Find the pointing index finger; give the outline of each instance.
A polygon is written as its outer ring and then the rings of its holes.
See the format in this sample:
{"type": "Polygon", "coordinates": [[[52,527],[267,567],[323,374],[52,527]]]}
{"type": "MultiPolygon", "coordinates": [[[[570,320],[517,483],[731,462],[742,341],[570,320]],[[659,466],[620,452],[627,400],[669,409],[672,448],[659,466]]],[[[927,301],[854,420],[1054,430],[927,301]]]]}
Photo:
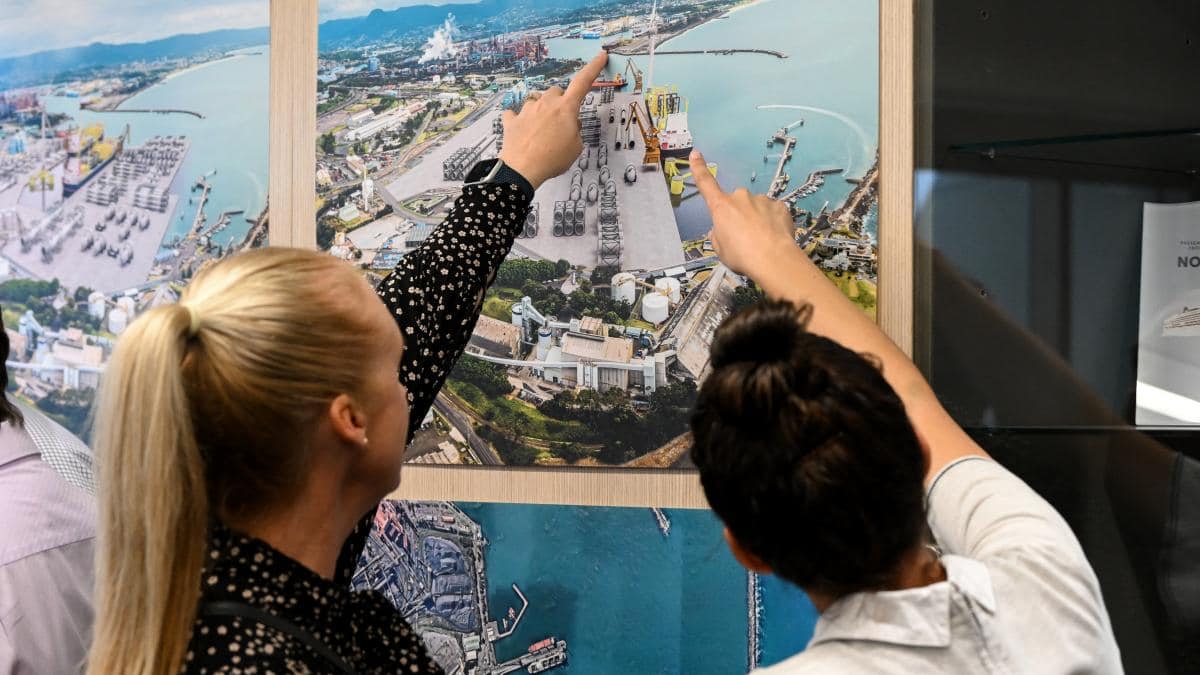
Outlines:
{"type": "Polygon", "coordinates": [[[607,51],[602,51],[580,70],[572,80],[566,93],[566,97],[574,99],[574,104],[578,106],[582,104],[593,83],[606,66],[608,59],[607,51]]]}
{"type": "Polygon", "coordinates": [[[708,170],[706,161],[701,153],[694,149],[690,156],[691,172],[697,189],[706,202],[711,208],[717,201],[726,195],[717,181],[708,170]]]}

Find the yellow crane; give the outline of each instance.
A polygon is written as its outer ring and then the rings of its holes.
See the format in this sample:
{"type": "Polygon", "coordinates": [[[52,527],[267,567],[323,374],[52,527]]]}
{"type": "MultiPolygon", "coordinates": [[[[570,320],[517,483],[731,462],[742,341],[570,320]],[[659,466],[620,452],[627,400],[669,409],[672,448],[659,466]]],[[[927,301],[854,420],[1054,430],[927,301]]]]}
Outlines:
{"type": "Polygon", "coordinates": [[[28,181],[28,189],[31,191],[41,191],[41,209],[45,211],[46,191],[50,190],[54,190],[55,182],[54,175],[43,168],[31,175],[28,181]]]}
{"type": "Polygon", "coordinates": [[[634,82],[634,88],[632,93],[637,94],[642,93],[643,85],[643,74],[641,70],[636,64],[632,58],[628,58],[626,62],[625,74],[624,78],[626,82],[630,81],[634,82]],[[632,74],[632,80],[629,78],[632,74]]]}
{"type": "MultiPolygon", "coordinates": [[[[660,142],[657,129],[653,124],[643,120],[643,115],[637,101],[630,103],[628,119],[625,124],[625,131],[627,136],[632,122],[636,122],[644,140],[645,150],[643,161],[643,165],[658,165],[661,160],[660,142]]],[[[630,138],[629,145],[630,150],[635,146],[634,142],[630,138]]]]}

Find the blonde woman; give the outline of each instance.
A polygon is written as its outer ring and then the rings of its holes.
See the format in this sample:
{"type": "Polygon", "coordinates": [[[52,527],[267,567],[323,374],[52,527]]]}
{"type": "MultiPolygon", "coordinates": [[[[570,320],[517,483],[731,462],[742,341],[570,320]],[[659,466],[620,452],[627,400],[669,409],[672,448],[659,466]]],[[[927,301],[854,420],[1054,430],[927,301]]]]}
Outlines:
{"type": "Polygon", "coordinates": [[[160,675],[177,672],[314,673],[441,673],[397,611],[377,592],[350,592],[349,583],[378,501],[397,486],[404,447],[470,337],[486,289],[521,228],[536,186],[569,168],[581,150],[577,110],[607,59],[603,53],[578,73],[567,92],[555,87],[504,120],[506,142],[500,161],[477,166],[453,211],[422,248],[408,255],[375,294],[348,266],[328,256],[296,250],[262,249],[222,262],[196,278],[176,306],[157,308],[136,321],[122,338],[103,384],[97,434],[101,520],[97,577],[97,620],[89,674],[160,675]]]}

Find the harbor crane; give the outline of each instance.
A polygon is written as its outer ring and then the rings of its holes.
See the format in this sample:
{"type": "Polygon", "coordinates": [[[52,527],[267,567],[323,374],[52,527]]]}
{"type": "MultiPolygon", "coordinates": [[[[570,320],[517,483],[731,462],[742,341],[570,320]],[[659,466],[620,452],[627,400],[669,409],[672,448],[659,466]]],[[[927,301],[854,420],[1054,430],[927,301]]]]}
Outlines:
{"type": "Polygon", "coordinates": [[[630,81],[634,82],[634,88],[632,93],[637,94],[641,94],[643,90],[643,73],[632,58],[626,59],[625,78],[626,83],[630,81]],[[632,75],[632,81],[630,78],[632,75]]]}
{"type": "MultiPolygon", "coordinates": [[[[657,166],[661,160],[661,152],[657,126],[643,119],[643,114],[636,100],[629,105],[629,116],[625,123],[625,130],[627,137],[631,125],[635,120],[643,138],[645,147],[643,166],[657,166]]],[[[629,149],[633,149],[635,144],[631,137],[628,144],[629,149]]]]}

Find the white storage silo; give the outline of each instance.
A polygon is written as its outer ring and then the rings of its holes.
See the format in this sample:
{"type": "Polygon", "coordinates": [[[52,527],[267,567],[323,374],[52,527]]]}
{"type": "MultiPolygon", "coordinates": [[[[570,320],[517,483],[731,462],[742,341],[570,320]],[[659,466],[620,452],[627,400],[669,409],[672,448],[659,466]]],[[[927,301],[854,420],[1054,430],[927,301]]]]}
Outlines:
{"type": "Polygon", "coordinates": [[[538,331],[537,352],[537,358],[542,361],[545,361],[550,351],[552,340],[552,333],[550,329],[546,328],[542,328],[538,331]]]}
{"type": "Polygon", "coordinates": [[[669,315],[669,302],[667,296],[660,293],[648,293],[644,298],[642,304],[642,315],[644,320],[653,324],[657,325],[666,321],[669,315]]]}
{"type": "Polygon", "coordinates": [[[612,277],[611,284],[611,292],[613,300],[618,301],[623,301],[632,306],[636,300],[636,278],[631,274],[627,272],[621,272],[612,277]]]}
{"type": "Polygon", "coordinates": [[[106,296],[102,293],[98,291],[94,291],[88,297],[88,311],[90,316],[97,319],[103,319],[106,312],[106,296]]]}
{"type": "Polygon", "coordinates": [[[670,303],[675,304],[679,303],[681,299],[680,282],[676,279],[672,277],[666,277],[655,280],[655,287],[659,289],[668,296],[670,303]]]}
{"type": "Polygon", "coordinates": [[[120,307],[112,309],[108,316],[108,321],[109,331],[115,335],[120,335],[126,328],[129,320],[128,313],[120,307]]]}
{"type": "Polygon", "coordinates": [[[117,307],[125,311],[127,321],[132,321],[135,317],[137,313],[137,306],[136,301],[133,297],[127,296],[122,296],[116,300],[117,307]]]}

